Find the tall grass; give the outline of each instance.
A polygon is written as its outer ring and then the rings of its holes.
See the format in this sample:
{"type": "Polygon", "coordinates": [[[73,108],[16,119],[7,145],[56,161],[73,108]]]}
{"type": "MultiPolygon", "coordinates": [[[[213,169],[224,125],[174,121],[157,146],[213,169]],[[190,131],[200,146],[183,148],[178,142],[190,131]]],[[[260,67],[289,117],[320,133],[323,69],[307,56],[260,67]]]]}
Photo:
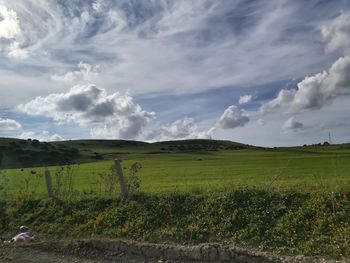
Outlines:
{"type": "Polygon", "coordinates": [[[0,235],[15,231],[21,223],[30,226],[39,238],[51,237],[62,238],[87,238],[96,237],[129,239],[153,242],[167,242],[183,244],[193,244],[205,242],[232,242],[247,247],[251,247],[283,253],[329,256],[335,258],[350,258],[350,192],[339,192],[328,194],[321,192],[304,193],[291,191],[273,191],[254,189],[242,189],[227,193],[216,192],[207,194],[175,193],[151,195],[145,194],[136,194],[126,201],[118,198],[89,198],[59,201],[36,199],[17,199],[3,203],[0,235]]]}

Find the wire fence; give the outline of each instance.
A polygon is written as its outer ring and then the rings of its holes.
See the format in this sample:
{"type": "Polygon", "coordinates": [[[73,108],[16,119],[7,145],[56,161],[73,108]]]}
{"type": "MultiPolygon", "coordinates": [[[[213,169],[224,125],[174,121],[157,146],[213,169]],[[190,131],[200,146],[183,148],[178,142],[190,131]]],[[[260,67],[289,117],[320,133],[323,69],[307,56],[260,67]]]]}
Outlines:
{"type": "Polygon", "coordinates": [[[78,165],[55,167],[54,168],[16,169],[4,171],[0,171],[0,199],[12,198],[16,196],[24,197],[28,196],[57,197],[70,197],[84,195],[115,196],[120,195],[119,183],[123,189],[123,195],[126,195],[124,175],[123,170],[117,162],[114,166],[110,165],[93,169],[80,167],[78,165]]]}

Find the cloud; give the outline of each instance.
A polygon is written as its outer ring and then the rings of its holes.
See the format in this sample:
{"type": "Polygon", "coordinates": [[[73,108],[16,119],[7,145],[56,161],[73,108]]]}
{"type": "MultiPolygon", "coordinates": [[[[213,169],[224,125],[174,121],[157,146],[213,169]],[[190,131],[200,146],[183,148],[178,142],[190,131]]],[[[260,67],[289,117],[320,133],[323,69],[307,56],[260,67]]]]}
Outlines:
{"type": "Polygon", "coordinates": [[[40,141],[61,141],[65,139],[61,136],[57,134],[50,134],[50,132],[46,131],[38,132],[26,131],[19,135],[18,138],[23,139],[36,139],[40,141]]]}
{"type": "Polygon", "coordinates": [[[295,131],[300,129],[304,127],[303,123],[299,122],[294,119],[294,117],[289,118],[285,123],[284,123],[282,128],[285,130],[290,130],[295,131]]]}
{"type": "Polygon", "coordinates": [[[81,62],[78,65],[78,70],[74,71],[69,71],[66,73],[62,75],[55,75],[51,76],[51,79],[57,81],[62,81],[67,83],[71,83],[76,80],[81,80],[88,81],[95,77],[99,76],[99,65],[95,66],[93,66],[87,63],[81,62]]]}
{"type": "Polygon", "coordinates": [[[327,50],[330,51],[340,50],[344,50],[348,52],[350,51],[350,12],[345,12],[340,15],[335,19],[328,25],[322,27],[322,34],[326,40],[328,40],[327,50]]]}
{"type": "Polygon", "coordinates": [[[209,133],[205,132],[201,132],[199,131],[197,126],[192,118],[187,118],[187,117],[181,120],[178,120],[170,124],[162,126],[161,129],[160,140],[182,139],[211,139],[211,137],[209,133]]]}
{"type": "MultiPolygon", "coordinates": [[[[102,1],[98,0],[76,1],[54,1],[0,0],[3,9],[14,14],[11,19],[16,26],[7,28],[0,41],[0,78],[5,85],[0,85],[0,102],[2,106],[12,108],[20,103],[34,116],[37,109],[42,116],[47,116],[56,122],[76,123],[101,134],[110,132],[112,136],[141,136],[153,123],[148,111],[158,111],[160,103],[154,98],[164,96],[176,100],[163,108],[158,117],[168,128],[177,120],[182,122],[184,116],[192,117],[209,127],[222,112],[218,112],[223,104],[223,99],[211,100],[206,111],[201,111],[198,104],[195,109],[193,103],[181,101],[180,97],[189,95],[197,101],[210,101],[216,89],[218,98],[230,97],[227,90],[237,98],[237,94],[271,94],[277,83],[284,83],[294,79],[302,79],[307,75],[313,77],[329,68],[337,53],[324,55],[325,43],[321,35],[330,43],[327,51],[347,49],[347,17],[344,11],[342,19],[336,18],[338,22],[331,26],[326,25],[341,9],[349,10],[348,4],[344,0],[326,1],[311,0],[306,2],[302,1],[187,0],[102,1]],[[117,92],[119,97],[127,90],[140,102],[144,100],[147,110],[133,111],[136,115],[116,113],[116,104],[106,99],[117,92]],[[106,96],[99,94],[94,98],[92,90],[68,95],[67,85],[86,84],[92,82],[104,89],[106,96]],[[25,103],[39,96],[32,108],[25,103]],[[80,61],[92,68],[77,66],[80,61]],[[325,24],[322,35],[318,30],[325,24]],[[95,65],[100,65],[100,69],[94,70],[95,65]]],[[[283,91],[280,98],[269,105],[271,109],[284,108],[274,113],[307,111],[337,101],[347,93],[343,88],[331,93],[322,88],[307,88],[310,92],[303,93],[297,103],[295,99],[299,88],[283,91]]],[[[272,121],[264,115],[268,124],[264,128],[269,129],[273,125],[280,129],[281,119],[272,121]]],[[[82,128],[72,125],[69,133],[79,138],[82,128]]],[[[320,75],[309,86],[327,86],[320,75]]],[[[45,118],[28,118],[33,126],[40,122],[52,121],[45,118]]],[[[238,130],[235,134],[251,127],[247,126],[238,130]]],[[[330,68],[324,78],[330,79],[330,68]]],[[[249,109],[256,107],[252,102],[249,109]]]]}
{"type": "Polygon", "coordinates": [[[261,126],[265,126],[266,125],[266,121],[265,120],[260,118],[260,119],[257,120],[257,123],[261,126]]]}
{"type": "MultiPolygon", "coordinates": [[[[323,71],[314,75],[305,77],[302,81],[297,84],[297,89],[288,90],[286,89],[282,89],[276,98],[262,105],[261,110],[263,112],[267,112],[277,108],[284,107],[289,111],[294,112],[298,112],[306,110],[320,109],[335,100],[338,95],[350,94],[350,55],[345,55],[336,60],[332,65],[328,71],[323,71]]],[[[346,54],[350,49],[350,13],[343,13],[337,17],[328,25],[322,27],[322,34],[328,42],[327,50],[334,51],[338,49],[343,50],[346,54]]]]}
{"type": "Polygon", "coordinates": [[[11,58],[26,58],[28,54],[26,50],[22,49],[20,43],[22,37],[22,33],[19,22],[19,19],[16,12],[14,10],[10,9],[5,6],[0,4],[0,52],[3,50],[5,51],[7,56],[11,58]],[[8,41],[1,41],[2,39],[6,39],[8,41]]]}
{"type": "Polygon", "coordinates": [[[291,90],[283,89],[281,90],[280,90],[276,98],[273,99],[268,102],[263,104],[261,108],[261,112],[265,113],[288,104],[294,99],[296,90],[291,90]]]}
{"type": "MultiPolygon", "coordinates": [[[[207,132],[203,132],[199,130],[197,126],[191,118],[185,118],[181,120],[177,120],[170,124],[163,125],[159,124],[142,128],[139,127],[146,126],[147,123],[141,123],[136,129],[131,127],[122,131],[116,126],[112,126],[104,125],[103,127],[91,128],[90,134],[92,138],[109,139],[116,139],[120,138],[129,139],[137,139],[147,141],[161,141],[172,140],[195,139],[211,139],[211,135],[207,132]],[[135,133],[131,137],[127,130],[135,131],[136,130],[142,132],[135,133]]],[[[133,125],[137,125],[138,122],[134,122],[133,125]]]]}
{"type": "Polygon", "coordinates": [[[247,114],[244,110],[239,109],[236,105],[230,105],[224,112],[217,122],[216,126],[223,129],[230,129],[238,127],[241,127],[247,124],[250,120],[247,114]]]}
{"type": "Polygon", "coordinates": [[[298,112],[306,110],[320,109],[330,103],[339,95],[350,94],[350,56],[346,56],[340,58],[333,64],[329,70],[316,74],[312,76],[308,76],[303,80],[297,84],[297,89],[293,90],[282,89],[276,98],[262,105],[261,110],[263,112],[267,112],[280,107],[284,107],[289,111],[294,112],[298,112]]]}
{"type": "Polygon", "coordinates": [[[192,118],[185,117],[185,118],[178,120],[168,124],[157,124],[152,126],[147,129],[144,129],[142,133],[139,137],[141,140],[150,141],[163,141],[174,140],[197,139],[212,139],[210,132],[202,131],[200,130],[192,118]]]}
{"type": "MultiPolygon", "coordinates": [[[[328,58],[319,55],[317,37],[314,28],[329,17],[312,16],[316,21],[305,21],[305,12],[317,12],[298,2],[252,1],[233,0],[225,1],[206,0],[174,1],[153,0],[137,1],[85,1],[65,3],[58,1],[33,1],[18,0],[14,1],[4,1],[6,10],[13,10],[18,18],[16,23],[21,32],[16,38],[18,48],[13,49],[12,56],[28,57],[31,65],[39,65],[49,72],[42,74],[40,78],[52,77],[70,82],[79,71],[70,70],[80,60],[99,64],[105,71],[93,82],[112,91],[115,86],[131,90],[135,94],[144,94],[150,92],[182,93],[205,90],[234,85],[242,87],[256,84],[257,78],[260,84],[273,82],[301,76],[312,67],[319,67],[328,62],[328,58]],[[69,73],[57,75],[53,70],[58,67],[65,68],[69,73]],[[298,63],[298,68],[289,66],[298,63]]],[[[337,5],[327,12],[342,7],[337,5]]]]}
{"type": "Polygon", "coordinates": [[[149,113],[142,111],[143,112],[133,113],[129,116],[126,116],[118,119],[115,123],[111,122],[108,124],[104,124],[104,125],[91,128],[90,133],[91,138],[111,139],[136,139],[143,138],[139,136],[145,130],[147,125],[154,116],[154,113],[149,113]]]}
{"type": "Polygon", "coordinates": [[[45,97],[39,96],[25,104],[19,105],[19,110],[29,115],[35,116],[39,115],[51,118],[58,123],[66,123],[73,122],[83,126],[93,126],[91,133],[96,136],[106,134],[114,134],[119,138],[132,139],[136,137],[155,115],[155,113],[142,110],[141,106],[135,103],[132,97],[126,94],[115,93],[108,95],[105,89],[98,88],[94,85],[77,85],[72,88],[66,93],[51,94],[45,97]]]}
{"type": "Polygon", "coordinates": [[[0,5],[0,39],[2,38],[9,39],[13,39],[20,35],[21,31],[19,25],[19,20],[15,11],[7,8],[6,6],[0,5]]]}
{"type": "Polygon", "coordinates": [[[20,123],[14,120],[10,119],[4,119],[0,118],[0,131],[7,131],[18,130],[22,127],[20,123]]]}
{"type": "Polygon", "coordinates": [[[92,3],[92,9],[96,12],[100,12],[101,10],[101,5],[100,1],[96,1],[92,3]]]}
{"type": "Polygon", "coordinates": [[[239,104],[246,104],[251,102],[252,100],[252,96],[250,95],[243,95],[245,96],[240,96],[239,100],[239,104]]]}

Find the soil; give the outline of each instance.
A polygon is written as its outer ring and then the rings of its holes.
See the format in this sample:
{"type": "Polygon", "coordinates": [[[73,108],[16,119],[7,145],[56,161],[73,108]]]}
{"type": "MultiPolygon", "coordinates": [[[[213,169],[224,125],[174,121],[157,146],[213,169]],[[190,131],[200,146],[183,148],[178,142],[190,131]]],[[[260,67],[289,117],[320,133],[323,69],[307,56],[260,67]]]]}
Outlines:
{"type": "Polygon", "coordinates": [[[123,262],[136,263],[168,263],[221,262],[247,263],[270,262],[350,262],[345,260],[340,261],[330,260],[315,257],[293,256],[278,256],[265,253],[249,251],[237,248],[228,247],[218,244],[204,244],[196,246],[181,246],[158,244],[151,244],[117,240],[77,240],[75,241],[62,241],[40,242],[18,243],[4,243],[0,244],[0,262],[47,263],[51,262],[64,263],[103,263],[112,262],[119,263],[123,262]]]}

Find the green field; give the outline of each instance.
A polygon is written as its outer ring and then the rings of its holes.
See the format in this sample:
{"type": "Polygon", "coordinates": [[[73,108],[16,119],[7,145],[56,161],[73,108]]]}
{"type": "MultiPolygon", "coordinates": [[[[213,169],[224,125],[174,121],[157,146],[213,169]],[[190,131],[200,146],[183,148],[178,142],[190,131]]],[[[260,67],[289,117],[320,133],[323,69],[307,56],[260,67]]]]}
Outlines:
{"type": "MultiPolygon", "coordinates": [[[[49,144],[44,147],[38,146],[37,156],[46,156],[45,149],[52,147],[58,149],[78,149],[79,154],[74,162],[81,164],[71,164],[73,189],[79,193],[104,195],[105,183],[98,174],[107,174],[115,157],[123,160],[124,173],[128,177],[128,169],[132,163],[137,162],[143,166],[138,174],[141,180],[141,186],[139,191],[146,193],[183,192],[207,192],[219,190],[228,191],[243,187],[255,187],[265,189],[280,189],[339,191],[350,189],[350,145],[317,146],[282,148],[261,148],[225,141],[190,140],[192,141],[178,141],[149,144],[139,142],[117,141],[71,141],[49,144]]],[[[21,191],[32,191],[36,194],[45,194],[44,167],[21,168],[14,169],[4,168],[2,174],[2,181],[7,180],[6,194],[10,196],[21,191]]],[[[47,166],[55,180],[55,173],[65,165],[47,166]]],[[[19,160],[13,162],[17,168],[19,160]]],[[[26,151],[25,147],[22,151],[26,151]]]]}
{"type": "Polygon", "coordinates": [[[28,225],[42,240],[56,238],[116,238],[155,242],[168,242],[180,244],[190,244],[210,242],[232,242],[240,246],[291,254],[319,255],[333,258],[346,259],[350,258],[350,227],[349,223],[350,209],[350,145],[322,145],[282,148],[261,148],[227,141],[195,140],[149,143],[126,141],[103,141],[99,140],[44,143],[36,141],[24,141],[9,139],[0,139],[1,166],[0,181],[0,235],[7,235],[16,231],[19,225],[28,225]],[[140,188],[126,199],[121,199],[118,191],[119,187],[116,181],[113,194],[105,192],[112,182],[99,176],[108,174],[115,158],[121,159],[124,173],[130,182],[129,167],[137,161],[142,167],[137,174],[141,181],[140,188]],[[56,198],[47,198],[44,176],[45,169],[50,169],[56,198]]]}

